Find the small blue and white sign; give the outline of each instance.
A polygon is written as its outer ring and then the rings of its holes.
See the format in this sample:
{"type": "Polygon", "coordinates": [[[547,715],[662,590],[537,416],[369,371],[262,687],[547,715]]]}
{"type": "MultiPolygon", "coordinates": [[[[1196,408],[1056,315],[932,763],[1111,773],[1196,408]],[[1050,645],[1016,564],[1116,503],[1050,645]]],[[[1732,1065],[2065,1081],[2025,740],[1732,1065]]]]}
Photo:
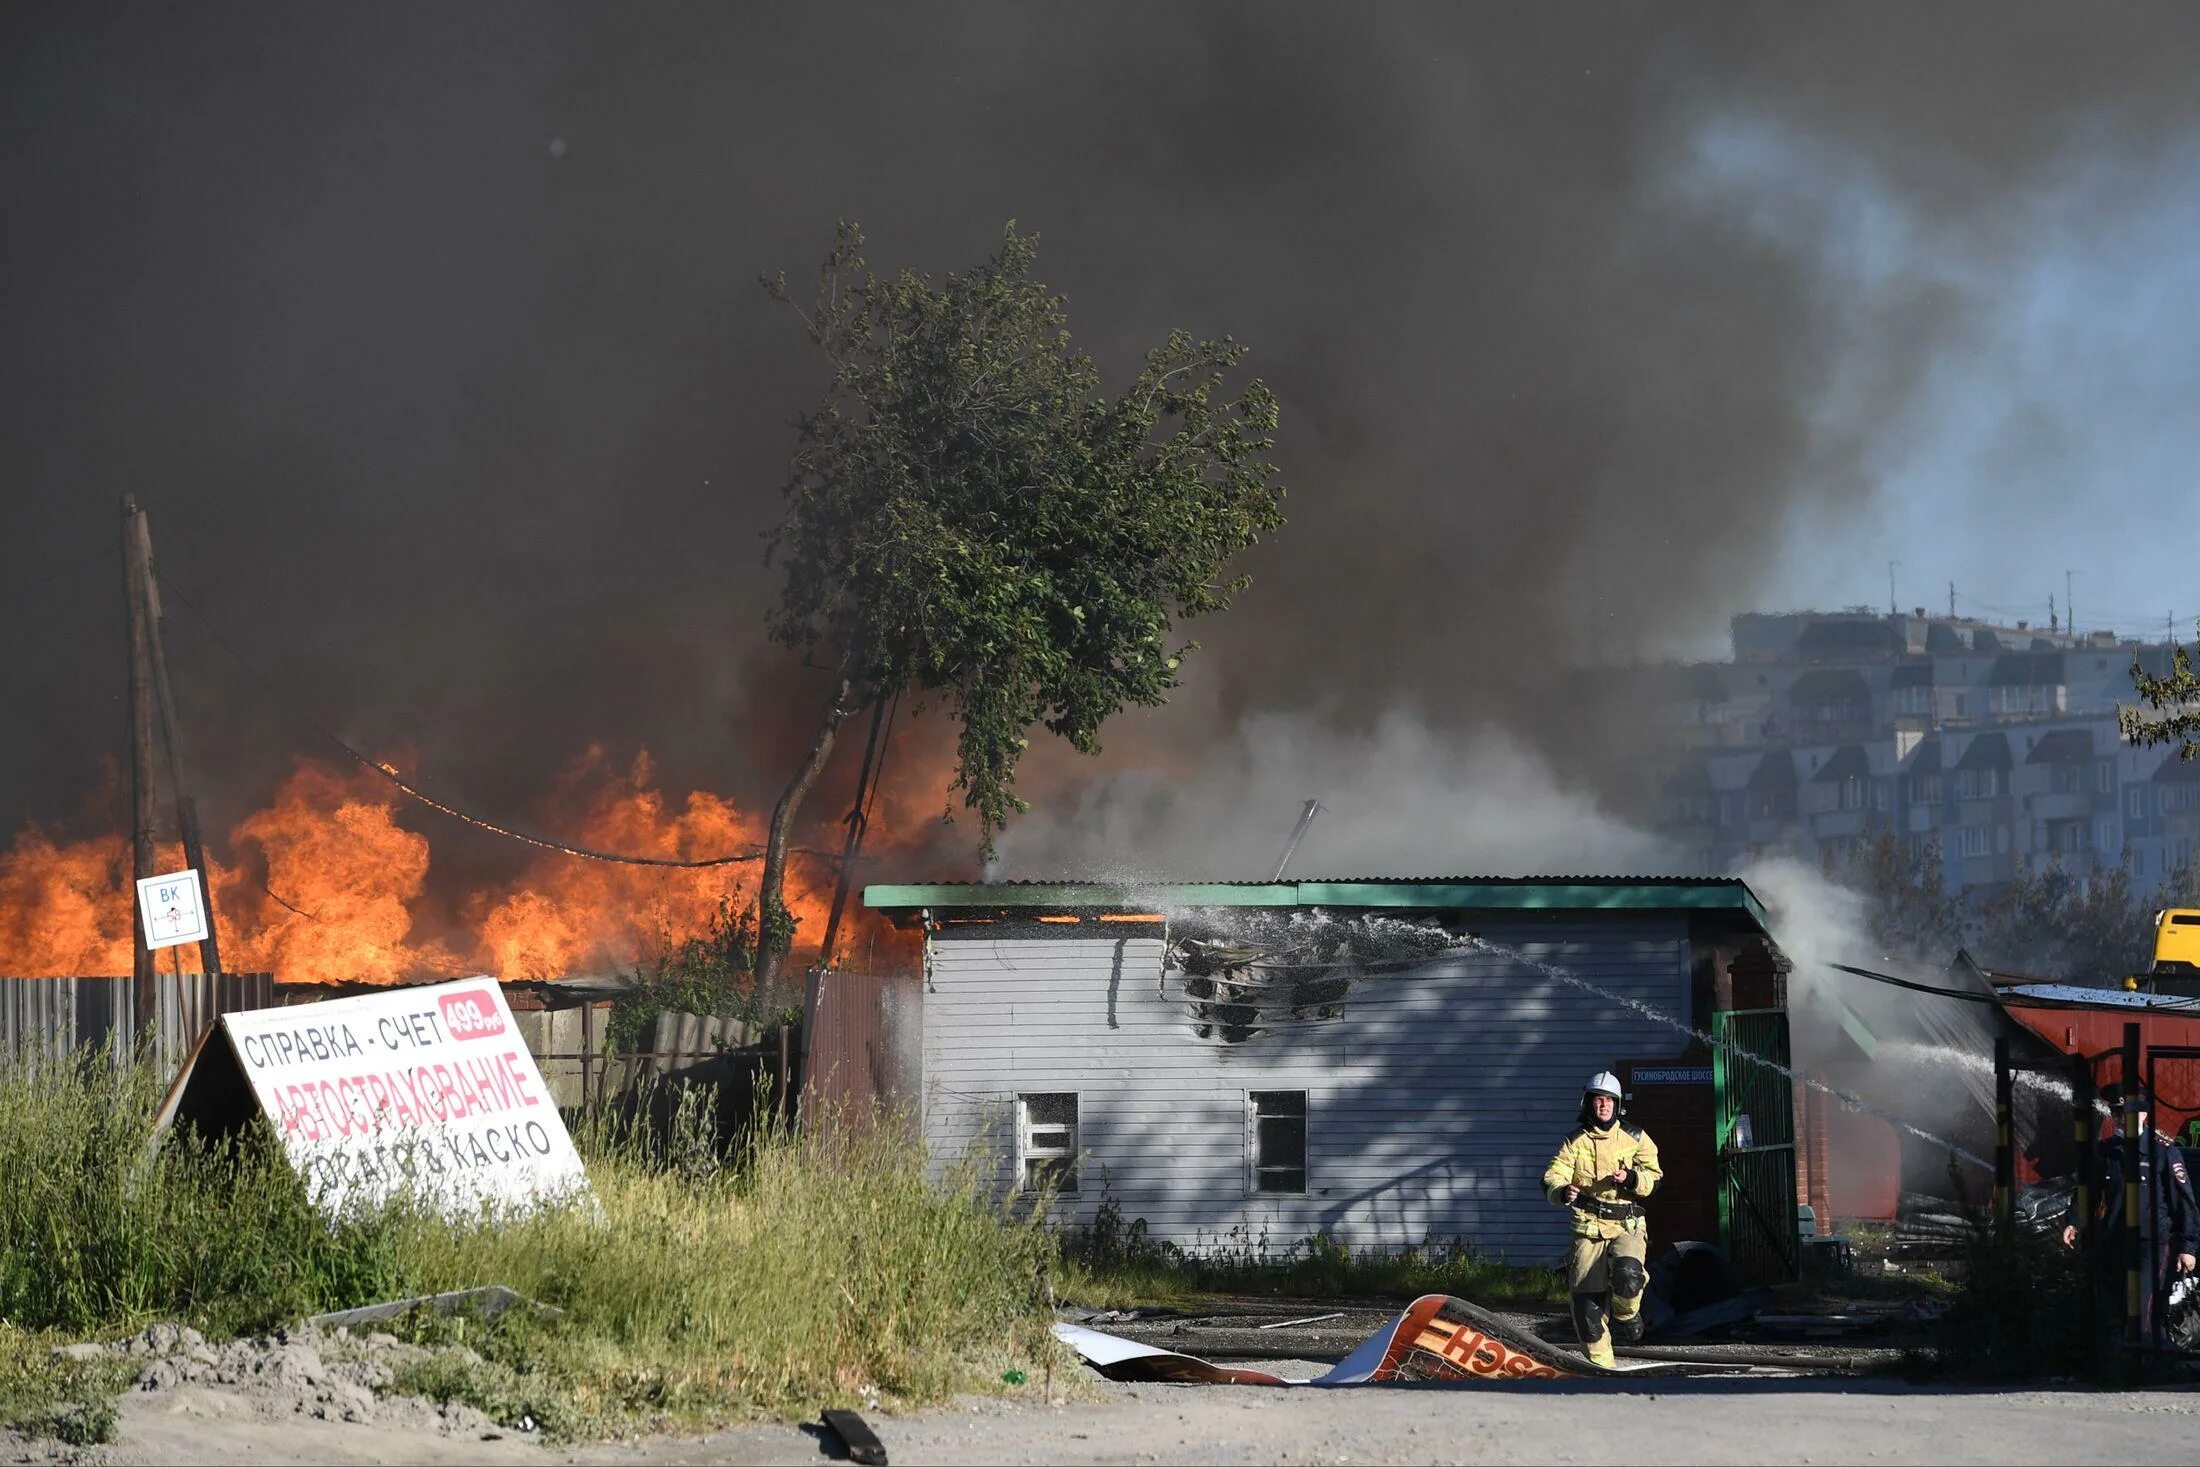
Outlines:
{"type": "Polygon", "coordinates": [[[206,940],[209,935],[199,872],[194,868],[177,873],[140,879],[136,884],[147,948],[156,950],[206,940]]]}
{"type": "Polygon", "coordinates": [[[1631,1072],[1631,1083],[1635,1085],[1707,1085],[1713,1083],[1712,1067],[1660,1067],[1638,1066],[1631,1072]]]}

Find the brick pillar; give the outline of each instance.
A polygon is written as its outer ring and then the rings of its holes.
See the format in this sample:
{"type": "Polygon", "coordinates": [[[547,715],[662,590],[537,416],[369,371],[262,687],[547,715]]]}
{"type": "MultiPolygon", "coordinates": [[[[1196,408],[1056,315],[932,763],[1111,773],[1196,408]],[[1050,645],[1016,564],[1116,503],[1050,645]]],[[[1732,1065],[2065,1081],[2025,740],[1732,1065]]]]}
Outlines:
{"type": "MultiPolygon", "coordinates": [[[[1830,1209],[1829,1130],[1826,1098],[1821,1092],[1799,1083],[1794,1089],[1797,1197],[1813,1208],[1817,1232],[1823,1236],[1832,1232],[1830,1209]]],[[[1810,1078],[1823,1079],[1815,1074],[1810,1078]]]]}

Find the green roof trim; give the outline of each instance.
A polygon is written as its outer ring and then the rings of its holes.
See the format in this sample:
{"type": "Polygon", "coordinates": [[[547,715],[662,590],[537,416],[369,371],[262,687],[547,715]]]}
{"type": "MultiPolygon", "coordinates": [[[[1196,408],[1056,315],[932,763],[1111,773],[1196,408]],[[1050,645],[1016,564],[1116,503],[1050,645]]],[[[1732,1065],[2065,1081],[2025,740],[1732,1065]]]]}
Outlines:
{"type": "Polygon", "coordinates": [[[1835,1009],[1839,1019],[1839,1027],[1852,1041],[1867,1060],[1875,1059],[1879,1040],[1865,1023],[1837,994],[1826,988],[1821,988],[1820,993],[1835,1009]]]}
{"type": "Polygon", "coordinates": [[[1127,884],[1015,882],[867,886],[862,894],[865,905],[873,909],[1068,907],[1148,912],[1163,906],[1294,906],[1299,904],[1296,884],[1211,883],[1131,885],[1127,884]]]}
{"type": "Polygon", "coordinates": [[[885,910],[1002,910],[1020,908],[1070,908],[1130,911],[1213,906],[1395,908],[1466,910],[1623,911],[1736,911],[1769,932],[1769,916],[1741,879],[1559,878],[1545,879],[1382,879],[1263,883],[1150,884],[1062,883],[966,883],[868,886],[862,894],[866,907],[885,910]]]}

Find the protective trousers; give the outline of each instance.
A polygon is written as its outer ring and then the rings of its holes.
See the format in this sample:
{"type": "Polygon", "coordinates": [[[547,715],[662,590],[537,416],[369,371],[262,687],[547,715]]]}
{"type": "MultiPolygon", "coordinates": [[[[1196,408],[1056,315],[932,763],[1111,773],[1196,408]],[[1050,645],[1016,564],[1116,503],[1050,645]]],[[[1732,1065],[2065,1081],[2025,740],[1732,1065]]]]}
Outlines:
{"type": "Polygon", "coordinates": [[[1586,1354],[1595,1364],[1614,1365],[1613,1333],[1630,1343],[1642,1337],[1641,1302],[1647,1282],[1647,1230],[1638,1227],[1624,1230],[1609,1238],[1576,1236],[1573,1240],[1568,1270],[1568,1282],[1575,1325],[1586,1354]]]}

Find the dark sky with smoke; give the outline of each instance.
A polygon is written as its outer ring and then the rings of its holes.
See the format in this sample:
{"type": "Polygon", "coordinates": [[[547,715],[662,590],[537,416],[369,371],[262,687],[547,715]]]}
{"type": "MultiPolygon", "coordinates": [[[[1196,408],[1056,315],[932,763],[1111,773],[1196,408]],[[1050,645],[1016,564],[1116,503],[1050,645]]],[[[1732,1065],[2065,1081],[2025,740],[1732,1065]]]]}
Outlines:
{"type": "MultiPolygon", "coordinates": [[[[0,6],[0,459],[7,481],[0,575],[13,625],[0,817],[65,815],[124,736],[115,500],[133,491],[149,506],[164,568],[304,706],[375,749],[406,749],[438,790],[512,816],[590,739],[650,746],[671,780],[761,794],[818,690],[761,649],[759,541],[817,365],[753,278],[811,267],[840,215],[862,220],[879,265],[955,269],[980,258],[1009,217],[1043,235],[1042,276],[1068,294],[1078,335],[1118,368],[1173,326],[1240,337],[1282,399],[1291,527],[1250,561],[1256,587],[1203,638],[1178,706],[1125,722],[1105,768],[1189,769],[1259,716],[1285,715],[1373,754],[1491,725],[1532,746],[1564,720],[1553,664],[1681,647],[1769,591],[1766,567],[1798,525],[1870,520],[1875,470],[1913,424],[1923,375],[1971,344],[2002,259],[2022,251],[2023,201],[2082,174],[2112,195],[2131,166],[2190,140],[2200,23],[2179,7],[1154,6],[760,9],[705,6],[92,7],[0,6]],[[1915,257],[1960,257],[1961,272],[1840,259],[1859,187],[1901,213],[1915,257]]],[[[185,622],[174,633],[194,751],[226,826],[309,744],[185,622]]],[[[1043,757],[1034,788],[1070,778],[1043,757]]]]}

